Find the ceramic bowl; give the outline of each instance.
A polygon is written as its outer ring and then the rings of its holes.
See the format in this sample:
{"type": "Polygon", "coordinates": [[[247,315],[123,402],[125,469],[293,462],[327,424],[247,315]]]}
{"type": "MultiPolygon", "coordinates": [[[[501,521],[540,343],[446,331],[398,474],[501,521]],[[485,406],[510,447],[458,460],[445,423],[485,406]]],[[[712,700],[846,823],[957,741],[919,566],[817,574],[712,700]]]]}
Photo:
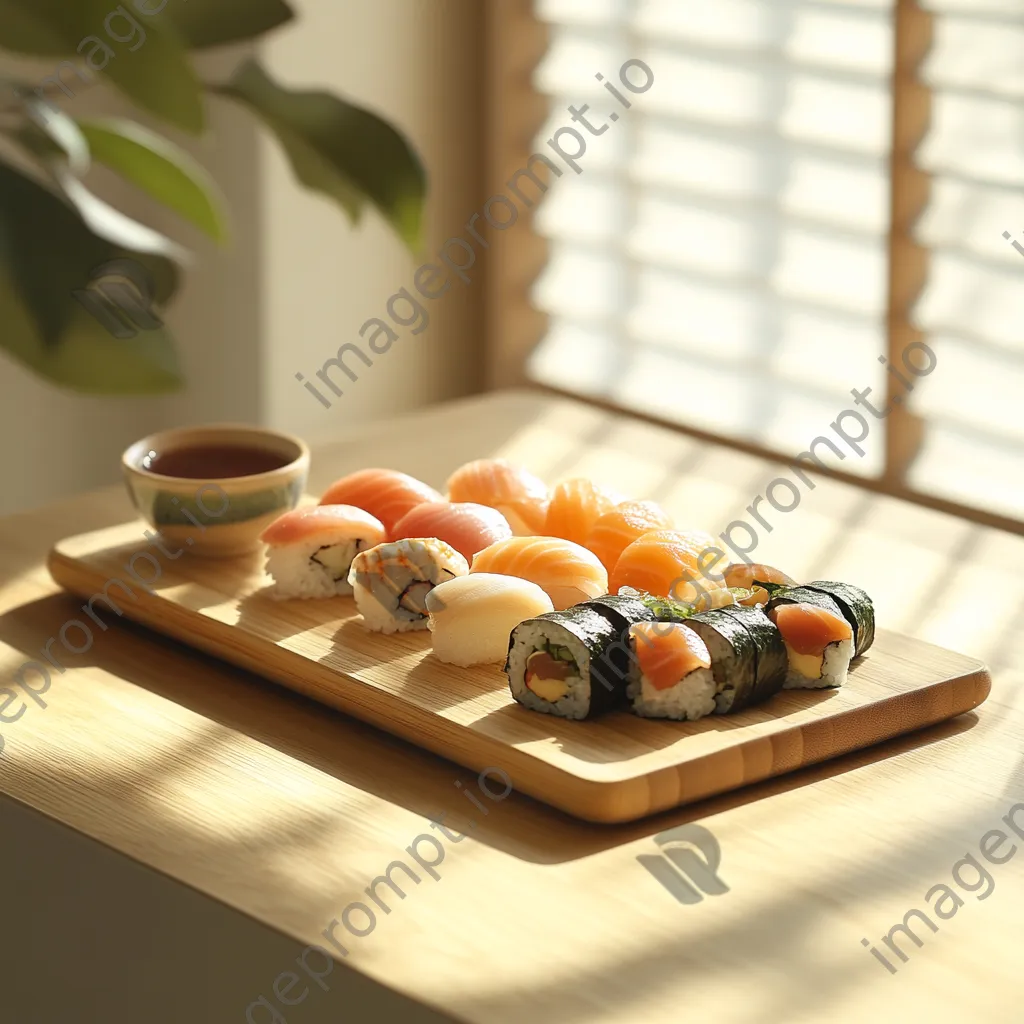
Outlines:
{"type": "Polygon", "coordinates": [[[239,425],[215,425],[202,427],[172,429],[154,433],[134,443],[122,455],[122,466],[128,492],[138,512],[168,544],[206,556],[231,557],[258,550],[260,534],[276,517],[296,506],[306,487],[310,461],[308,448],[300,439],[268,429],[239,425]],[[169,476],[146,469],[147,459],[174,451],[202,446],[239,446],[258,449],[277,457],[280,467],[246,476],[199,477],[169,476]]]}

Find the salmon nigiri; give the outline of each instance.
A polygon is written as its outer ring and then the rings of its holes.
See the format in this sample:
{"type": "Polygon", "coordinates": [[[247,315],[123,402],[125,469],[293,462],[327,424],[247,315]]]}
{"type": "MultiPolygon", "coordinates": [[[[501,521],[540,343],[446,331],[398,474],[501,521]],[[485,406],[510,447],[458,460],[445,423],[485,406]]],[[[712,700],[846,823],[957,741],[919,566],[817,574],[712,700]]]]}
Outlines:
{"type": "Polygon", "coordinates": [[[541,534],[544,529],[549,501],[548,489],[541,480],[523,468],[501,459],[480,459],[464,465],[449,478],[447,485],[449,501],[476,503],[495,508],[505,516],[515,535],[522,536],[541,534]]]}
{"type": "Polygon", "coordinates": [[[410,510],[394,527],[391,539],[434,537],[447,543],[469,560],[478,552],[492,544],[512,536],[512,531],[505,517],[495,509],[480,504],[449,502],[425,502],[410,510]]]}
{"type": "Polygon", "coordinates": [[[817,688],[842,685],[846,679],[850,662],[854,654],[853,632],[845,618],[825,608],[805,603],[787,603],[776,606],[767,614],[775,623],[786,645],[789,665],[785,688],[817,688]]]}
{"type": "Polygon", "coordinates": [[[342,478],[329,487],[320,500],[320,505],[347,504],[366,510],[382,522],[389,534],[399,520],[415,506],[425,502],[443,502],[443,496],[433,488],[409,475],[388,469],[368,468],[356,472],[342,478]]]}
{"type": "Polygon", "coordinates": [[[666,512],[653,501],[625,501],[616,506],[597,520],[584,545],[596,554],[609,573],[613,570],[621,554],[627,546],[644,534],[652,531],[670,529],[674,524],[666,512]]]}
{"type": "MultiPolygon", "coordinates": [[[[720,582],[704,577],[701,570],[701,555],[714,541],[710,535],[699,531],[662,530],[645,533],[623,551],[610,576],[611,593],[618,593],[621,587],[629,587],[655,595],[694,605],[701,610],[718,605],[712,593],[724,589],[720,582]]],[[[727,603],[733,603],[731,594],[727,603]]]]}
{"type": "Polygon", "coordinates": [[[635,653],[626,694],[632,699],[634,712],[640,716],[692,720],[702,717],[715,709],[714,695],[716,687],[713,676],[710,653],[703,639],[686,624],[671,622],[640,622],[629,627],[630,641],[635,653]]]}
{"type": "Polygon", "coordinates": [[[560,483],[554,488],[548,510],[544,534],[569,540],[584,546],[594,526],[600,517],[611,510],[622,501],[621,497],[585,478],[577,478],[560,483]]]}
{"type": "MultiPolygon", "coordinates": [[[[741,588],[756,591],[769,595],[779,588],[796,586],[796,582],[782,571],[768,565],[739,563],[728,566],[724,573],[724,586],[731,588],[741,588]]],[[[760,600],[756,603],[762,604],[767,602],[760,600]]]]}
{"type": "Polygon", "coordinates": [[[538,537],[513,537],[486,548],[474,557],[470,573],[489,573],[512,576],[527,580],[540,586],[550,597],[555,610],[563,610],[579,603],[608,593],[608,581],[606,571],[594,554],[578,544],[560,538],[538,537]]]}
{"type": "Polygon", "coordinates": [[[275,596],[281,598],[322,598],[353,593],[348,581],[349,568],[356,554],[380,543],[386,538],[382,523],[363,509],[341,504],[299,508],[282,514],[264,530],[261,540],[268,545],[267,569],[276,581],[275,596]]]}

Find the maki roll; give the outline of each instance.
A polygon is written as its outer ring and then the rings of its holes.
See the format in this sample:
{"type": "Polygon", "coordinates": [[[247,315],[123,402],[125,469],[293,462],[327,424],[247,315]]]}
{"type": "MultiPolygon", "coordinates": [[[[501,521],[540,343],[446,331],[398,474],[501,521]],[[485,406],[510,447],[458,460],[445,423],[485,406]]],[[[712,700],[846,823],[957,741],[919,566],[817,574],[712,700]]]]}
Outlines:
{"type": "Polygon", "coordinates": [[[591,678],[603,685],[619,688],[629,673],[629,663],[635,660],[632,649],[629,645],[629,630],[635,624],[654,620],[656,616],[653,610],[638,596],[606,594],[575,607],[590,609],[602,616],[613,628],[618,640],[604,649],[598,658],[591,662],[591,678]]]}
{"type": "Polygon", "coordinates": [[[654,620],[657,616],[641,596],[628,594],[620,595],[607,594],[595,598],[577,606],[591,609],[605,617],[621,636],[626,634],[631,625],[641,622],[654,620]]]}
{"type": "Polygon", "coordinates": [[[640,622],[629,628],[631,643],[635,654],[630,670],[627,693],[632,702],[632,709],[637,716],[680,720],[696,720],[714,711],[716,686],[711,666],[711,658],[706,644],[696,632],[686,624],[675,622],[640,622]]]}
{"type": "Polygon", "coordinates": [[[621,635],[607,619],[592,608],[578,606],[564,611],[556,611],[525,620],[512,631],[505,668],[512,696],[518,703],[533,710],[575,720],[592,718],[624,703],[627,676],[628,646],[622,642],[621,635]]]}
{"type": "Polygon", "coordinates": [[[875,632],[875,618],[872,598],[863,590],[847,583],[827,581],[815,581],[802,588],[826,595],[834,601],[840,612],[852,629],[855,649],[854,658],[861,655],[873,644],[875,632]]]}
{"type": "Polygon", "coordinates": [[[776,590],[763,610],[770,616],[775,609],[786,604],[805,604],[820,608],[833,614],[844,617],[838,604],[832,597],[825,593],[807,586],[790,587],[776,590]]]}
{"type": "Polygon", "coordinates": [[[808,603],[783,602],[769,612],[769,616],[776,625],[784,642],[788,660],[785,688],[819,688],[840,686],[846,681],[849,664],[854,655],[853,633],[850,624],[839,614],[808,603]]]}
{"type": "Polygon", "coordinates": [[[752,703],[757,675],[757,646],[753,637],[743,623],[723,609],[715,609],[687,619],[686,623],[704,642],[709,652],[715,687],[715,712],[722,713],[740,710],[752,703]]]}
{"type": "Polygon", "coordinates": [[[355,555],[348,575],[356,603],[368,629],[388,633],[425,629],[429,626],[425,598],[435,585],[468,573],[467,560],[448,544],[435,538],[419,538],[381,544],[355,555]]]}
{"type": "Polygon", "coordinates": [[[787,649],[779,630],[760,608],[740,605],[733,605],[720,610],[742,623],[752,636],[757,651],[754,686],[749,703],[757,703],[779,692],[785,684],[788,666],[787,649]]]}

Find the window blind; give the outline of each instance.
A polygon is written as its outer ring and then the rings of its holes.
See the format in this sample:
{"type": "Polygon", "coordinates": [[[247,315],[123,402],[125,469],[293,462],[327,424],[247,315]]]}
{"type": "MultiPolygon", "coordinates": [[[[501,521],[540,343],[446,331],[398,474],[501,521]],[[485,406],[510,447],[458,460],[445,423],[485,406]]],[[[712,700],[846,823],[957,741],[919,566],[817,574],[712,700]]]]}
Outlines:
{"type": "MultiPolygon", "coordinates": [[[[885,390],[885,334],[893,34],[891,0],[536,0],[535,12],[549,27],[551,45],[535,71],[534,84],[550,103],[550,118],[538,138],[538,150],[567,119],[567,105],[589,102],[597,119],[615,109],[594,74],[614,75],[625,60],[638,57],[651,67],[655,83],[610,130],[591,140],[579,174],[558,178],[537,215],[536,228],[548,241],[550,259],[533,287],[533,304],[548,316],[547,334],[531,356],[527,371],[534,379],[712,432],[796,455],[852,402],[850,388],[885,390]]],[[[883,423],[876,423],[864,457],[834,465],[850,472],[879,474],[884,457],[883,423]]]]}
{"type": "Polygon", "coordinates": [[[914,407],[925,423],[922,446],[908,473],[908,482],[920,490],[1024,520],[1024,421],[1016,416],[1024,399],[1024,254],[1013,247],[1024,243],[1024,0],[921,0],[933,18],[933,44],[920,72],[932,95],[929,129],[916,153],[916,162],[931,178],[928,205],[915,227],[916,240],[928,250],[928,280],[913,311],[913,321],[935,353],[940,367],[914,391],[914,407]]]}

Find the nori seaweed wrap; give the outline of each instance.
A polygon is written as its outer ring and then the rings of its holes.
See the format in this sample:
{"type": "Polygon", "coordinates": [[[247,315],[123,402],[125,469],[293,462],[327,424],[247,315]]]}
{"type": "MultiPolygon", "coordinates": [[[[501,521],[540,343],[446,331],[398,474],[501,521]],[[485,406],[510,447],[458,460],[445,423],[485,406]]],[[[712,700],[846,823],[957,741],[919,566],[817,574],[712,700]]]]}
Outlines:
{"type": "Polygon", "coordinates": [[[854,656],[860,656],[873,644],[875,633],[875,617],[872,599],[865,591],[851,584],[831,581],[815,581],[802,588],[826,595],[837,605],[839,612],[850,626],[854,634],[855,648],[854,656]]]}
{"type": "Polygon", "coordinates": [[[779,692],[784,686],[788,668],[788,656],[785,644],[778,629],[759,607],[732,605],[717,610],[733,617],[744,625],[752,636],[757,650],[755,684],[749,703],[758,703],[779,692]]]}
{"type": "Polygon", "coordinates": [[[843,618],[843,613],[838,603],[829,594],[804,585],[797,587],[778,589],[763,608],[766,613],[770,612],[781,604],[793,604],[800,603],[813,605],[843,618]]]}
{"type": "Polygon", "coordinates": [[[534,710],[574,719],[591,718],[625,704],[630,652],[628,635],[619,630],[602,614],[592,608],[576,605],[566,610],[550,612],[521,622],[512,632],[505,669],[513,699],[534,710]]]}
{"type": "Polygon", "coordinates": [[[715,609],[689,618],[686,624],[698,634],[708,647],[716,688],[715,701],[717,714],[740,710],[753,702],[757,681],[757,644],[754,637],[740,619],[727,613],[725,609],[715,609]]]}

